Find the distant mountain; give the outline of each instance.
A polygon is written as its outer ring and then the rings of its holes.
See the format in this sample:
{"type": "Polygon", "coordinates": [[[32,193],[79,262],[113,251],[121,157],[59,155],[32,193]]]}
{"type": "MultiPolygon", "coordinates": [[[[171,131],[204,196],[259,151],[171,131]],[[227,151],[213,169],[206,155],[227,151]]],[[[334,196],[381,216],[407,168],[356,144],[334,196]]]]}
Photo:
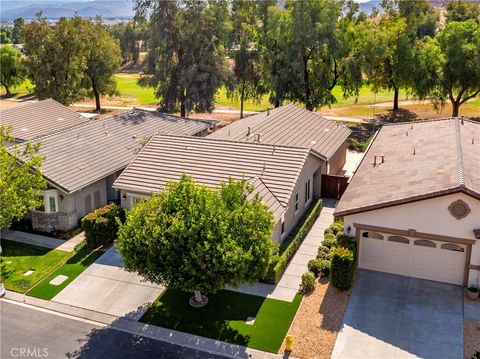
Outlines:
{"type": "Polygon", "coordinates": [[[63,17],[71,17],[77,14],[83,17],[94,17],[100,14],[104,19],[112,18],[121,19],[133,17],[132,2],[127,0],[104,0],[82,1],[43,1],[1,0],[0,19],[2,22],[11,21],[18,17],[22,17],[26,19],[33,19],[37,13],[41,11],[48,19],[53,20],[63,17]]]}
{"type": "Polygon", "coordinates": [[[372,12],[373,8],[376,8],[377,10],[381,10],[381,0],[371,0],[369,1],[358,3],[360,10],[366,13],[366,14],[370,14],[372,12]]]}

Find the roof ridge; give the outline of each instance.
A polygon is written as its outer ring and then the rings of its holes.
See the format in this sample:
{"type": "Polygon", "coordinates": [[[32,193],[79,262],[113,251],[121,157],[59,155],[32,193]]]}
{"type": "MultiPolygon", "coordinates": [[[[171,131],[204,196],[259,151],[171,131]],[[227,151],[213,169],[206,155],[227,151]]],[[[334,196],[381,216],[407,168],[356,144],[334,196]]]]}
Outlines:
{"type": "Polygon", "coordinates": [[[458,118],[456,118],[455,121],[455,127],[456,149],[456,155],[457,169],[458,179],[460,186],[465,186],[464,166],[463,159],[463,155],[461,143],[460,124],[458,118]]]}
{"type": "MultiPolygon", "coordinates": [[[[48,98],[48,99],[33,101],[25,101],[26,102],[28,102],[25,105],[21,106],[17,106],[0,109],[0,113],[11,110],[16,110],[27,107],[32,107],[30,106],[36,105],[40,103],[43,103],[48,101],[55,102],[63,106],[64,106],[57,101],[51,98],[48,98]]],[[[22,103],[23,101],[13,101],[11,102],[22,103]]],[[[65,106],[65,107],[71,109],[67,106],[65,106]]],[[[72,110],[72,112],[77,112],[72,110]]]]}
{"type": "Polygon", "coordinates": [[[256,145],[268,147],[272,148],[288,148],[306,151],[310,152],[309,148],[300,147],[285,145],[281,145],[268,143],[256,142],[251,142],[218,138],[203,137],[191,136],[180,135],[166,134],[156,133],[155,137],[160,136],[168,137],[183,138],[191,140],[198,140],[207,141],[222,142],[238,144],[245,145],[256,145]]]}
{"type": "Polygon", "coordinates": [[[439,118],[425,119],[408,121],[395,123],[387,123],[381,124],[382,127],[399,126],[404,125],[419,124],[433,122],[448,121],[462,119],[463,121],[467,121],[467,122],[480,124],[480,122],[469,119],[466,119],[458,117],[447,117],[443,118],[439,118]]]}
{"type": "Polygon", "coordinates": [[[254,180],[259,180],[265,187],[275,199],[283,208],[286,208],[288,206],[288,202],[284,204],[270,188],[263,180],[261,177],[261,175],[259,176],[255,176],[251,178],[254,180]]]}

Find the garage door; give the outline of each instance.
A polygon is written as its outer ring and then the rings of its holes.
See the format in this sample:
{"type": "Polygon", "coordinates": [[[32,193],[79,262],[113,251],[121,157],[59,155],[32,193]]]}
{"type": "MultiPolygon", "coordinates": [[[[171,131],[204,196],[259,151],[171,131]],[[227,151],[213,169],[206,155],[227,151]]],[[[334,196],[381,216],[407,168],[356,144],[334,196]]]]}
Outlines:
{"type": "Polygon", "coordinates": [[[452,243],[407,237],[384,233],[361,231],[360,241],[359,267],[367,269],[414,277],[453,284],[462,285],[463,283],[466,254],[466,246],[452,243]]]}

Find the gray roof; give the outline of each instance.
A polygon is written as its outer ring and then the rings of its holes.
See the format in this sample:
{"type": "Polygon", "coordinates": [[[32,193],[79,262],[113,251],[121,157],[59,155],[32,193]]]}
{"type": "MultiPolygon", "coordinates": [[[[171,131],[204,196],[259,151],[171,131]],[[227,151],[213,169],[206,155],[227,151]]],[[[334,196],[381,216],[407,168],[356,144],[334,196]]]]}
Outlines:
{"type": "Polygon", "coordinates": [[[135,109],[118,115],[81,125],[50,135],[34,140],[41,143],[40,154],[46,156],[42,166],[42,172],[47,181],[69,193],[77,191],[86,186],[126,167],[132,160],[144,144],[156,133],[162,133],[188,135],[195,135],[208,128],[204,122],[161,113],[135,109]]]}
{"type": "Polygon", "coordinates": [[[260,134],[260,139],[261,143],[291,146],[310,149],[312,153],[327,161],[345,141],[352,132],[348,127],[326,119],[313,112],[297,106],[293,104],[289,104],[266,112],[261,113],[235,121],[229,125],[222,128],[209,135],[210,138],[225,139],[229,139],[239,141],[252,142],[256,141],[256,134],[260,134]],[[248,136],[248,128],[250,128],[250,136],[248,136]]]}
{"type": "Polygon", "coordinates": [[[462,192],[480,199],[480,123],[456,118],[449,119],[422,121],[384,126],[378,133],[337,206],[335,214],[341,216],[439,196],[451,193],[462,192]],[[377,156],[377,164],[373,165],[375,156],[377,156]],[[384,155],[384,163],[381,163],[381,155],[384,155]]]}
{"type": "Polygon", "coordinates": [[[145,147],[114,183],[115,188],[141,193],[159,192],[170,180],[177,181],[185,173],[193,177],[197,182],[214,187],[225,181],[230,177],[234,179],[244,178],[251,181],[255,189],[272,211],[277,219],[283,214],[308,156],[310,150],[283,146],[279,146],[262,143],[251,143],[222,140],[208,138],[156,135],[145,147]]]}
{"type": "Polygon", "coordinates": [[[24,141],[29,140],[60,131],[89,121],[89,119],[52,99],[42,100],[43,101],[34,102],[24,105],[0,110],[0,122],[6,125],[12,126],[12,131],[11,135],[19,141],[24,141]]]}

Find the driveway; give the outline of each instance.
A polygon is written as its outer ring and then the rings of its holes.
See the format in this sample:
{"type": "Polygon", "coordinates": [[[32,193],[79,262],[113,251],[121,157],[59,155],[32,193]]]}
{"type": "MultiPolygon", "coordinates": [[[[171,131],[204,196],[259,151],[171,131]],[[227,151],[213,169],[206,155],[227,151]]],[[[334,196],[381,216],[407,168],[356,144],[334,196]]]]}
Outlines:
{"type": "Polygon", "coordinates": [[[355,282],[332,355],[333,359],[372,358],[430,358],[434,359],[451,358],[463,358],[463,303],[461,287],[442,283],[365,270],[358,270],[355,282]]]}
{"type": "Polygon", "coordinates": [[[163,289],[161,286],[148,282],[144,282],[143,278],[134,273],[127,272],[124,267],[122,258],[116,247],[112,247],[63,290],[52,299],[54,301],[117,316],[127,316],[132,319],[137,320],[141,317],[148,307],[161,293],[163,289]]]}

